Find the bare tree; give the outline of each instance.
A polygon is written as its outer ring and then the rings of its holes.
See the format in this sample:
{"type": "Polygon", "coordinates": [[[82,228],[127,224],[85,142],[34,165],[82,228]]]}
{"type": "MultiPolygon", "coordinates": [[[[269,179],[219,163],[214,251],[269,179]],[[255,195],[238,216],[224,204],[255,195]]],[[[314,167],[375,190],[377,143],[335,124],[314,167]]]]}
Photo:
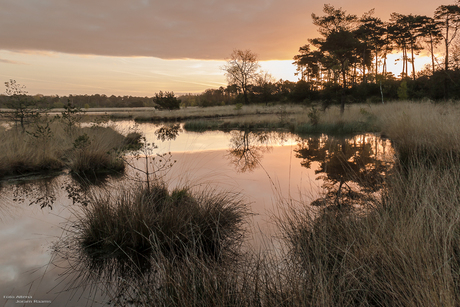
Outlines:
{"type": "Polygon", "coordinates": [[[28,96],[24,85],[17,84],[16,80],[10,79],[9,81],[4,83],[6,88],[5,93],[9,98],[6,105],[11,111],[4,113],[3,116],[8,119],[16,123],[20,123],[23,133],[25,130],[25,125],[30,122],[37,119],[40,115],[40,111],[36,109],[36,105],[35,101],[28,96]]]}
{"type": "Polygon", "coordinates": [[[226,64],[222,68],[225,72],[229,85],[235,85],[242,91],[244,98],[245,104],[249,103],[248,98],[248,89],[255,79],[257,75],[257,72],[260,66],[258,63],[257,55],[249,50],[234,50],[226,64]]]}

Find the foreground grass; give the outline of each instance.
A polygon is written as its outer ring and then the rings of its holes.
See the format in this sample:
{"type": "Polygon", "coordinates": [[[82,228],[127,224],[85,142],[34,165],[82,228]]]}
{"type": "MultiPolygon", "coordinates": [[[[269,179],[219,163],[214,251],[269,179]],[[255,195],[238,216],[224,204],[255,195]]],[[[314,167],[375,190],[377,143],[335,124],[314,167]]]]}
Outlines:
{"type": "Polygon", "coordinates": [[[80,175],[90,175],[110,171],[120,171],[124,169],[124,165],[119,157],[121,151],[138,143],[140,138],[140,134],[134,133],[124,136],[109,127],[73,127],[69,130],[67,126],[57,122],[52,122],[47,125],[30,126],[26,132],[13,128],[8,130],[3,127],[0,131],[0,136],[3,148],[0,152],[0,178],[4,177],[62,170],[66,168],[80,175]]]}
{"type": "Polygon", "coordinates": [[[460,181],[460,168],[457,163],[450,169],[423,166],[411,167],[407,175],[394,174],[387,182],[388,186],[381,203],[373,204],[374,208],[369,214],[364,216],[351,212],[332,210],[324,210],[319,217],[305,211],[292,210],[281,224],[290,249],[292,262],[298,264],[298,270],[303,273],[303,290],[308,298],[302,305],[312,306],[457,306],[460,301],[458,290],[460,273],[460,256],[458,247],[460,243],[460,192],[458,188],[460,181]]]}

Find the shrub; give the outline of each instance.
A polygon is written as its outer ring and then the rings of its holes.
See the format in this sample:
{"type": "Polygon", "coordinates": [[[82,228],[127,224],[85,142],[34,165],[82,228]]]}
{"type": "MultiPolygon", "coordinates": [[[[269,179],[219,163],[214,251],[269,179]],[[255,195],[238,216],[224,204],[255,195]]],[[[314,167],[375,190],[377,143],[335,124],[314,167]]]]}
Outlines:
{"type": "Polygon", "coordinates": [[[173,92],[164,92],[164,94],[161,90],[159,93],[156,93],[154,99],[153,97],[153,101],[155,104],[160,110],[164,109],[171,110],[180,109],[180,99],[176,98],[173,92]]]}
{"type": "Polygon", "coordinates": [[[312,107],[308,114],[307,114],[311,124],[313,127],[317,127],[319,123],[320,117],[319,111],[314,107],[312,107]]]}

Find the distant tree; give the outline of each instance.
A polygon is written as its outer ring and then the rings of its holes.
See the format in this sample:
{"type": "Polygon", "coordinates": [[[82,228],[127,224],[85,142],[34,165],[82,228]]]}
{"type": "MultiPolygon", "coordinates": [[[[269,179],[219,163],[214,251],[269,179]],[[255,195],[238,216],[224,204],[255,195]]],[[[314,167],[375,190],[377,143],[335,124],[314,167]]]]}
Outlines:
{"type": "Polygon", "coordinates": [[[299,74],[300,80],[310,82],[314,81],[321,82],[321,68],[322,70],[321,60],[323,56],[321,52],[317,50],[312,51],[309,44],[307,44],[299,48],[299,54],[294,56],[294,62],[293,64],[297,66],[297,76],[299,74]]]}
{"type": "Polygon", "coordinates": [[[153,99],[154,104],[160,109],[165,109],[169,110],[180,109],[180,99],[176,98],[173,92],[164,92],[164,94],[161,90],[159,93],[156,93],[154,98],[153,99]]]}
{"type": "Polygon", "coordinates": [[[345,100],[345,91],[347,87],[347,78],[349,70],[358,63],[358,51],[362,49],[362,44],[356,37],[354,32],[358,24],[358,19],[356,15],[347,14],[342,8],[337,9],[326,3],[323,8],[324,16],[318,16],[312,13],[313,24],[318,26],[318,31],[323,37],[311,39],[310,43],[319,50],[322,54],[320,61],[322,65],[333,71],[333,76],[336,84],[341,77],[342,81],[341,102],[341,114],[344,110],[345,100]]]}
{"type": "Polygon", "coordinates": [[[436,9],[434,14],[434,18],[440,25],[441,30],[441,34],[444,40],[445,50],[445,57],[444,70],[446,75],[444,77],[444,98],[447,99],[449,98],[449,85],[448,81],[449,67],[449,48],[452,42],[455,38],[459,29],[460,25],[460,5],[441,5],[436,9]]]}
{"type": "Polygon", "coordinates": [[[356,15],[346,14],[346,12],[340,8],[336,9],[331,4],[325,4],[323,8],[324,16],[318,16],[313,13],[311,15],[313,20],[313,24],[319,27],[318,32],[325,37],[329,36],[332,32],[347,31],[352,31],[356,26],[358,19],[356,15]]]}
{"type": "Polygon", "coordinates": [[[341,98],[341,113],[343,114],[345,105],[345,101],[344,90],[348,87],[347,82],[347,73],[351,65],[358,61],[357,55],[360,48],[361,44],[358,40],[353,34],[354,33],[344,30],[340,30],[340,31],[329,34],[326,39],[319,47],[322,52],[326,53],[336,61],[338,67],[339,67],[342,78],[342,89],[343,87],[341,98]]]}
{"type": "Polygon", "coordinates": [[[249,104],[248,93],[250,87],[253,83],[257,75],[257,72],[260,66],[258,63],[257,55],[249,50],[234,50],[226,64],[222,68],[225,72],[229,85],[236,85],[243,94],[245,103],[249,104]]]}
{"type": "Polygon", "coordinates": [[[265,71],[260,71],[255,78],[254,84],[255,84],[253,88],[255,94],[260,98],[261,102],[265,102],[267,104],[273,97],[274,92],[275,94],[276,88],[276,84],[275,86],[276,79],[269,73],[265,71]]]}
{"type": "Polygon", "coordinates": [[[36,107],[36,101],[27,96],[27,92],[24,85],[21,85],[16,82],[16,80],[11,79],[7,82],[4,83],[6,88],[5,92],[8,97],[8,101],[4,105],[12,111],[4,113],[4,117],[16,123],[19,123],[21,127],[23,132],[25,131],[25,125],[37,119],[40,115],[40,111],[36,107]]]}
{"type": "Polygon", "coordinates": [[[409,29],[410,25],[407,16],[395,12],[391,14],[389,27],[388,28],[388,34],[392,43],[397,49],[402,51],[402,69],[401,76],[402,78],[407,77],[408,73],[408,54],[407,56],[408,49],[410,36],[409,29]]]}
{"type": "Polygon", "coordinates": [[[459,29],[460,25],[460,5],[441,5],[435,10],[434,19],[440,23],[440,27],[442,30],[441,34],[444,40],[445,48],[445,71],[449,71],[449,47],[452,42],[455,38],[459,29]]]}
{"type": "Polygon", "coordinates": [[[355,36],[361,41],[361,52],[360,56],[362,65],[362,72],[363,76],[362,80],[363,84],[367,82],[366,73],[366,68],[371,67],[372,63],[372,52],[374,53],[375,59],[375,75],[377,75],[379,70],[379,55],[384,54],[385,38],[387,33],[385,25],[380,18],[374,17],[373,18],[374,10],[371,10],[363,15],[359,20],[360,24],[358,28],[354,32],[355,36]]]}
{"type": "Polygon", "coordinates": [[[419,36],[429,45],[430,49],[432,63],[431,66],[432,73],[434,76],[436,66],[435,65],[435,55],[434,50],[435,46],[439,44],[442,40],[441,23],[436,21],[435,19],[427,16],[420,16],[422,26],[419,32],[419,36]]]}

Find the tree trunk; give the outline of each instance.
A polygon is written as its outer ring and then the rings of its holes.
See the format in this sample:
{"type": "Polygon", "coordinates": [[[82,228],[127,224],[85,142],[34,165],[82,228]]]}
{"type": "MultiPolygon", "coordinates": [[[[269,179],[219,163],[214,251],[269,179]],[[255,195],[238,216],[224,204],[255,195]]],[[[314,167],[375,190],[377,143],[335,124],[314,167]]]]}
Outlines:
{"type": "Polygon", "coordinates": [[[363,55],[363,79],[362,83],[366,84],[367,83],[366,68],[365,61],[366,63],[366,50],[364,50],[363,55]]]}
{"type": "Polygon", "coordinates": [[[430,46],[431,52],[432,68],[432,75],[434,75],[435,71],[435,66],[434,55],[434,51],[433,40],[432,33],[430,33],[430,46]]]}
{"type": "Polygon", "coordinates": [[[446,16],[446,29],[445,46],[446,51],[445,58],[445,70],[447,73],[448,69],[448,64],[449,52],[448,48],[449,42],[448,43],[449,27],[449,20],[446,16]]]}
{"type": "Polygon", "coordinates": [[[342,71],[343,83],[343,87],[341,91],[341,102],[340,113],[343,117],[344,112],[345,102],[345,92],[347,87],[346,80],[346,72],[344,66],[344,62],[342,65],[342,71]]]}

